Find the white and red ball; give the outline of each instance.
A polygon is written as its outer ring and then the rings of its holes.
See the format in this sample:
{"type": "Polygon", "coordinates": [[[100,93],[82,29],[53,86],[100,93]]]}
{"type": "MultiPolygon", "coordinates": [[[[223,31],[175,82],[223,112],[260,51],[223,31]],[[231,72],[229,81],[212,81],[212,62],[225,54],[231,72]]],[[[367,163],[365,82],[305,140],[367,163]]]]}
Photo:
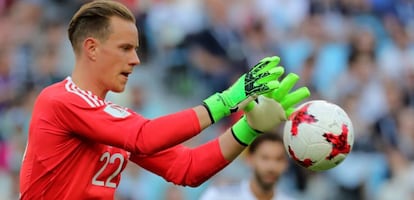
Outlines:
{"type": "Polygon", "coordinates": [[[283,139],[286,150],[290,157],[299,165],[313,171],[322,171],[330,169],[336,166],[343,161],[350,152],[351,152],[354,140],[354,135],[352,123],[348,115],[342,108],[335,104],[321,100],[309,101],[299,106],[289,118],[284,127],[284,134],[283,139]]]}

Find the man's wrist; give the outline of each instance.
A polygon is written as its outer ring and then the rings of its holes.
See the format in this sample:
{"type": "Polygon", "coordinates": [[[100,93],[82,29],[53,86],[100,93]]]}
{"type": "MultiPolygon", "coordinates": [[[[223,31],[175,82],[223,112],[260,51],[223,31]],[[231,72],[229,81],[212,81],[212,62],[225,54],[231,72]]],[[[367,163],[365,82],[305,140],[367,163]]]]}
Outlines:
{"type": "Polygon", "coordinates": [[[234,137],[241,145],[246,146],[250,145],[258,135],[262,133],[262,132],[259,131],[254,129],[249,125],[245,116],[244,115],[241,119],[232,126],[231,130],[234,137]]]}
{"type": "Polygon", "coordinates": [[[230,110],[226,104],[226,102],[223,98],[222,94],[218,93],[215,93],[203,101],[203,104],[207,109],[209,113],[212,123],[214,123],[218,121],[224,117],[230,115],[230,110]]]}

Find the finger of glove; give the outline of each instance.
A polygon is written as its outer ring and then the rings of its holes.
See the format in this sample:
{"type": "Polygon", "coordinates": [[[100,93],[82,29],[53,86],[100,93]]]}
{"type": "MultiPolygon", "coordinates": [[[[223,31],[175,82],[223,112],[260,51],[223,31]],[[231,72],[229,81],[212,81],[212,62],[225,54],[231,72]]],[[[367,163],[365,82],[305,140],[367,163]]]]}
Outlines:
{"type": "Polygon", "coordinates": [[[263,59],[252,69],[254,74],[254,75],[258,75],[266,72],[274,68],[279,64],[280,60],[280,58],[276,56],[272,56],[274,57],[268,57],[263,59]]]}
{"type": "Polygon", "coordinates": [[[284,97],[283,98],[280,102],[280,103],[284,109],[286,109],[295,105],[301,101],[305,99],[310,96],[310,92],[308,88],[306,87],[302,87],[298,89],[291,93],[290,93],[284,97]]]}
{"type": "Polygon", "coordinates": [[[265,84],[272,81],[277,80],[284,72],[284,68],[279,66],[279,67],[274,68],[270,70],[269,71],[258,75],[257,77],[257,81],[254,83],[258,85],[262,84],[265,84]]]}
{"type": "Polygon", "coordinates": [[[276,80],[274,80],[269,82],[265,85],[270,89],[267,91],[262,93],[262,94],[265,93],[271,92],[271,91],[276,89],[280,87],[280,82],[276,80]]]}
{"type": "Polygon", "coordinates": [[[249,91],[249,95],[255,94],[260,95],[266,93],[268,93],[275,89],[279,87],[279,82],[275,80],[269,82],[268,83],[262,84],[253,88],[253,89],[249,91]]]}
{"type": "Polygon", "coordinates": [[[259,62],[274,61],[275,60],[280,61],[280,57],[276,56],[270,56],[262,58],[259,62]]]}
{"type": "Polygon", "coordinates": [[[293,73],[289,73],[280,83],[279,87],[271,93],[271,97],[275,100],[279,102],[283,99],[294,86],[299,79],[299,76],[293,73]]]}

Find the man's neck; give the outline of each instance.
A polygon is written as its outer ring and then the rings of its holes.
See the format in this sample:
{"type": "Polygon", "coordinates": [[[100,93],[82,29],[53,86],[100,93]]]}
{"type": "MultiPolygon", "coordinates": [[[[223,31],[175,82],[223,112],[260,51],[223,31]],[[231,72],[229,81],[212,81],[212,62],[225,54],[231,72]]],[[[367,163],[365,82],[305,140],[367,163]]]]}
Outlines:
{"type": "Polygon", "coordinates": [[[274,194],[274,187],[272,187],[269,189],[265,189],[259,185],[259,184],[256,180],[252,179],[249,182],[249,186],[254,196],[259,200],[270,200],[273,198],[274,194]]]}
{"type": "Polygon", "coordinates": [[[96,80],[93,80],[92,77],[88,76],[86,72],[80,70],[75,67],[75,68],[71,76],[72,80],[75,84],[78,87],[83,90],[92,92],[93,94],[98,96],[99,98],[104,99],[108,91],[104,90],[104,89],[99,87],[99,85],[96,80]]]}

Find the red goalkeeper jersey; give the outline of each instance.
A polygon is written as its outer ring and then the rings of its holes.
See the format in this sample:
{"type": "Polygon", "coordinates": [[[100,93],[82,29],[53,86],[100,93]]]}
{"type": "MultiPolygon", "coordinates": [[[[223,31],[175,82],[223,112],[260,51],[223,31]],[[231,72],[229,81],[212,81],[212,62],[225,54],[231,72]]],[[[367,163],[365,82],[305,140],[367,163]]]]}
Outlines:
{"type": "Polygon", "coordinates": [[[194,149],[190,149],[179,144],[200,132],[200,126],[195,112],[191,109],[186,110],[152,120],[147,119],[128,109],[103,100],[92,94],[77,87],[69,77],[63,81],[55,84],[44,89],[38,97],[35,104],[29,129],[28,141],[21,169],[20,180],[20,199],[113,199],[115,190],[120,181],[120,175],[129,160],[163,177],[167,180],[177,184],[195,186],[200,184],[213,175],[228,164],[221,153],[217,139],[194,149]]]}

